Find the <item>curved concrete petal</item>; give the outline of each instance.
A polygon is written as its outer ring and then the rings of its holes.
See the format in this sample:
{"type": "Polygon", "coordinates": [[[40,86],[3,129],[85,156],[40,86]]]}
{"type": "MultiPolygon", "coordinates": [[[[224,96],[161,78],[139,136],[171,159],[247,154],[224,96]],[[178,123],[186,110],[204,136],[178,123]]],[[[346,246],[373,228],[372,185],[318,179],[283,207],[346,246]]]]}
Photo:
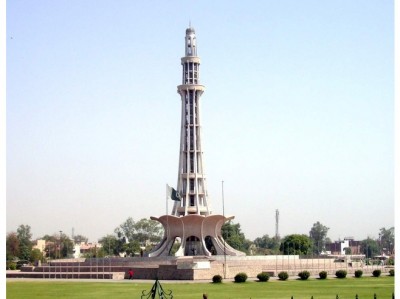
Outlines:
{"type": "Polygon", "coordinates": [[[210,256],[213,254],[207,249],[206,238],[209,237],[213,245],[217,255],[221,255],[225,254],[235,256],[244,256],[244,253],[236,250],[227,244],[222,237],[221,230],[223,224],[228,221],[234,218],[234,216],[225,217],[221,215],[213,215],[205,216],[194,214],[180,217],[169,215],[164,215],[159,218],[155,217],[151,217],[152,220],[160,221],[164,228],[164,236],[161,242],[149,254],[150,257],[159,256],[168,256],[176,238],[181,238],[181,245],[178,251],[175,255],[178,256],[203,255],[210,256]]]}

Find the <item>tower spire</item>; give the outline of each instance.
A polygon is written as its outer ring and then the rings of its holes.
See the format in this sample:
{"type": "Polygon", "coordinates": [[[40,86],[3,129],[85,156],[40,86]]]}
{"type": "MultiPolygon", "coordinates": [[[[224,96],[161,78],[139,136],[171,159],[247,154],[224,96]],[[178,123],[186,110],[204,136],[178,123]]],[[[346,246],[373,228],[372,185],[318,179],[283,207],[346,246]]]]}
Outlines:
{"type": "Polygon", "coordinates": [[[186,29],[185,44],[185,57],[192,56],[197,56],[196,39],[195,30],[190,25],[189,28],[186,29]]]}

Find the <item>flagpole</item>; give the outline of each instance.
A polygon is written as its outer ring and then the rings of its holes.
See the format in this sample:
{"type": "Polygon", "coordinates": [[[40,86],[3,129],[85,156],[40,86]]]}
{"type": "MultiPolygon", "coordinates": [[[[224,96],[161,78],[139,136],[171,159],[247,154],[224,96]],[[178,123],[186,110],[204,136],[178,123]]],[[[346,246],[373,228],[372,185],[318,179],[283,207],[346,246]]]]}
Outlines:
{"type": "MultiPolygon", "coordinates": [[[[168,196],[169,198],[168,194],[170,189],[167,183],[166,188],[166,214],[167,220],[166,237],[166,242],[168,242],[169,235],[169,225],[168,208],[168,196]]],[[[168,243],[166,244],[168,247],[168,243]]],[[[168,253],[169,255],[169,252],[168,253]]]]}
{"type": "Polygon", "coordinates": [[[168,193],[169,189],[167,184],[166,189],[166,215],[168,215],[168,193]]]}

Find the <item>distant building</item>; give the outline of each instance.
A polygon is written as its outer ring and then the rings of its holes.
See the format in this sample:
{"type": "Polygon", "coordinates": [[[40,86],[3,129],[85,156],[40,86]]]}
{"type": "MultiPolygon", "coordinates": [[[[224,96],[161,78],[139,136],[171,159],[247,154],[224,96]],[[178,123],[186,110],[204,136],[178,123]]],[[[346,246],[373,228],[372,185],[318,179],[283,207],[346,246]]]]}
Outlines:
{"type": "Polygon", "coordinates": [[[84,255],[95,253],[102,247],[102,245],[97,243],[86,243],[82,242],[79,244],[75,244],[74,246],[73,253],[73,257],[75,258],[79,258],[83,256],[84,255]]]}
{"type": "MultiPolygon", "coordinates": [[[[88,243],[82,242],[78,244],[74,244],[72,256],[74,258],[80,258],[85,255],[90,254],[95,254],[101,247],[102,249],[102,245],[97,243],[88,243]]],[[[32,248],[34,249],[38,249],[41,253],[43,253],[45,257],[49,257],[50,256],[50,252],[55,253],[53,252],[57,252],[57,257],[60,250],[60,244],[57,242],[48,241],[39,239],[41,240],[36,240],[36,244],[34,244],[32,248]]]]}
{"type": "Polygon", "coordinates": [[[37,240],[36,239],[36,243],[37,244],[33,245],[32,249],[38,249],[42,254],[45,250],[46,246],[46,241],[41,239],[37,240]]]}
{"type": "Polygon", "coordinates": [[[327,251],[330,251],[332,255],[345,255],[346,253],[346,248],[350,248],[350,254],[352,255],[356,255],[361,254],[361,241],[355,241],[353,237],[345,237],[344,240],[339,240],[332,243],[326,245],[327,251]]]}

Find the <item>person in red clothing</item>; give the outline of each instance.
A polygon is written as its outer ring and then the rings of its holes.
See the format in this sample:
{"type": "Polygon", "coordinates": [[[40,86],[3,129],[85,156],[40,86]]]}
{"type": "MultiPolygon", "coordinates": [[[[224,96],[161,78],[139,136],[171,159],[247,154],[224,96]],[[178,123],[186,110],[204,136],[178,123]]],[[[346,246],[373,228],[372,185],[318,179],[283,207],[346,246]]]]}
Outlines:
{"type": "Polygon", "coordinates": [[[133,275],[134,273],[132,269],[131,268],[128,272],[130,281],[132,278],[133,280],[133,275]]]}

